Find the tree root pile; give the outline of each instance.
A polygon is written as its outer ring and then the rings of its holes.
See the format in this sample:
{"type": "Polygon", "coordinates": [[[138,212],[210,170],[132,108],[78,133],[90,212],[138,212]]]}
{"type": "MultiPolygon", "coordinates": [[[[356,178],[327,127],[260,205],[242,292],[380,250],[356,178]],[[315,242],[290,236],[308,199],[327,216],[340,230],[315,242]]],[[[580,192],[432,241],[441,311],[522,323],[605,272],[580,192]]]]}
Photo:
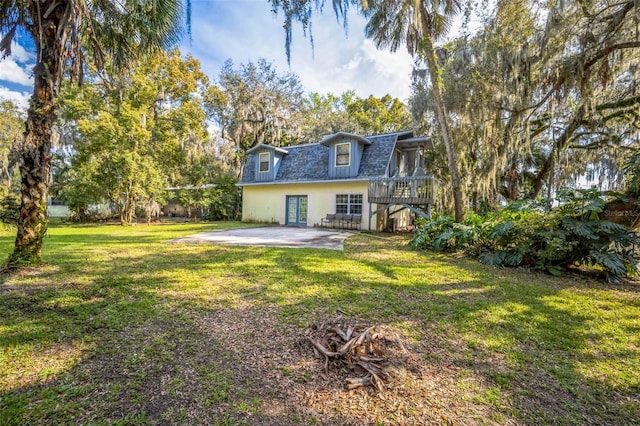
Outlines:
{"type": "Polygon", "coordinates": [[[347,376],[344,380],[348,390],[363,387],[382,392],[393,378],[399,378],[406,375],[405,362],[409,355],[397,332],[384,325],[371,325],[357,322],[353,320],[341,316],[313,324],[307,331],[304,339],[313,349],[315,357],[324,362],[324,373],[328,374],[330,369],[347,376]]]}

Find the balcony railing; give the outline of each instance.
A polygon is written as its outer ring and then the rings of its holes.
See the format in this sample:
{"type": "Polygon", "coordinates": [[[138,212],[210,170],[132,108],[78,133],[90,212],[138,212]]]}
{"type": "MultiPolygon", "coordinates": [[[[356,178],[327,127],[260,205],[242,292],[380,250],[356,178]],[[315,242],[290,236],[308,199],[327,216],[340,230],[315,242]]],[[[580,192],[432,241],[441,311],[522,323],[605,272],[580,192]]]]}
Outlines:
{"type": "Polygon", "coordinates": [[[368,200],[371,203],[388,204],[397,204],[428,205],[433,204],[435,197],[438,181],[434,178],[430,176],[408,176],[406,177],[380,178],[373,178],[369,180],[368,187],[368,200]]]}

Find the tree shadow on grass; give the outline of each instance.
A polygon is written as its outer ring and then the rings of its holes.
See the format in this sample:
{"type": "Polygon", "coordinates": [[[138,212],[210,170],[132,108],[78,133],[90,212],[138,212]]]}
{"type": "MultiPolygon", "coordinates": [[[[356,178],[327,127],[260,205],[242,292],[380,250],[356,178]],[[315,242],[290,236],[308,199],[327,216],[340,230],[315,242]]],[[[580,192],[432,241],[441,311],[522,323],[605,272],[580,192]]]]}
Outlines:
{"type": "MultiPolygon", "coordinates": [[[[51,263],[56,266],[29,280],[16,280],[9,292],[0,293],[0,344],[8,361],[28,359],[23,368],[12,366],[12,371],[38,371],[18,377],[3,376],[0,424],[115,422],[173,424],[206,423],[287,424],[318,422],[328,424],[367,424],[380,417],[393,425],[394,400],[373,399],[365,393],[349,393],[354,402],[377,405],[378,414],[366,417],[330,397],[344,392],[335,382],[324,383],[317,363],[299,354],[295,339],[304,327],[339,310],[375,322],[394,324],[413,337],[416,369],[407,380],[425,395],[418,398],[444,417],[417,417],[428,423],[443,421],[554,423],[629,424],[638,418],[637,384],[625,387],[584,373],[599,355],[637,364],[637,341],[630,341],[628,352],[606,347],[609,330],[594,328],[596,321],[616,319],[606,314],[619,305],[636,307],[627,321],[617,325],[620,336],[637,336],[637,297],[613,298],[595,311],[571,308],[576,290],[579,296],[594,289],[615,292],[596,283],[490,269],[465,260],[425,255],[399,249],[400,257],[394,258],[393,250],[331,252],[322,250],[171,245],[157,245],[117,256],[118,246],[102,248],[111,253],[105,262],[94,262],[79,247],[62,248],[51,263]],[[442,408],[452,401],[459,412],[442,408]],[[34,282],[46,285],[33,291],[34,282]],[[592,354],[594,346],[605,353],[592,354]]],[[[405,399],[416,398],[405,387],[405,399]]]]}
{"type": "MultiPolygon", "coordinates": [[[[294,418],[307,425],[314,416],[287,402],[273,377],[273,369],[267,365],[253,366],[262,357],[247,357],[244,351],[253,350],[250,345],[237,345],[237,334],[225,334],[223,329],[211,330],[207,320],[225,319],[227,327],[240,325],[235,319],[251,320],[256,326],[265,316],[239,308],[227,308],[213,300],[204,308],[186,309],[188,296],[178,303],[155,292],[163,283],[158,280],[153,288],[119,275],[113,269],[109,278],[98,280],[87,289],[70,292],[64,289],[30,293],[15,290],[2,294],[2,331],[0,345],[5,354],[14,352],[13,361],[25,360],[23,366],[12,364],[12,374],[3,375],[0,389],[0,425],[26,424],[252,424],[279,425],[292,424],[294,418]],[[73,356],[61,351],[63,347],[75,348],[73,356]]],[[[336,425],[353,423],[337,414],[332,417],[336,425]]],[[[251,332],[249,325],[243,332],[251,332]]],[[[279,353],[272,350],[272,357],[279,353]]]]}

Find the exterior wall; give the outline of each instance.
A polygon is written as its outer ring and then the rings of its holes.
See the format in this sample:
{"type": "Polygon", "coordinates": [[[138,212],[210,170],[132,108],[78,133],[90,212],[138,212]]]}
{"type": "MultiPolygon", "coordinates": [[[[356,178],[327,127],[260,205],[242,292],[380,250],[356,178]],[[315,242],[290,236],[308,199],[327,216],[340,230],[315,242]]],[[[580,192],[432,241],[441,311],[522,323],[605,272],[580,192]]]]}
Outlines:
{"type": "Polygon", "coordinates": [[[269,181],[273,180],[273,170],[274,168],[272,152],[265,150],[256,153],[256,159],[257,157],[255,175],[256,181],[261,182],[269,181]],[[269,157],[269,170],[265,172],[261,172],[259,169],[260,161],[260,156],[263,154],[267,154],[269,157]]]}
{"type": "Polygon", "coordinates": [[[255,176],[256,180],[260,182],[269,181],[273,180],[275,175],[274,153],[272,150],[263,149],[256,152],[255,176]],[[269,155],[269,170],[266,172],[260,172],[259,168],[260,164],[260,155],[265,153],[269,155]]]}
{"type": "Polygon", "coordinates": [[[68,217],[70,214],[70,210],[67,206],[63,205],[48,205],[47,208],[47,212],[49,217],[68,217]]]}
{"type": "Polygon", "coordinates": [[[363,150],[363,146],[353,139],[344,137],[333,140],[329,146],[329,177],[334,178],[352,178],[357,176],[360,166],[363,150]],[[349,166],[340,166],[336,167],[335,163],[336,159],[336,145],[346,143],[350,144],[350,162],[349,166]]]}
{"type": "MultiPolygon", "coordinates": [[[[243,186],[243,221],[250,221],[286,224],[286,196],[308,196],[307,227],[320,226],[322,219],[329,213],[335,213],[335,201],[336,194],[363,194],[362,219],[360,229],[369,230],[369,222],[368,185],[367,181],[351,182],[339,182],[333,181],[324,183],[311,183],[243,186]]],[[[376,222],[373,218],[371,227],[375,230],[376,222]]]]}
{"type": "Polygon", "coordinates": [[[255,182],[266,182],[273,181],[276,176],[281,162],[283,157],[283,153],[275,151],[276,150],[265,148],[254,150],[253,155],[255,156],[255,160],[253,166],[254,170],[255,182]],[[261,172],[259,169],[260,165],[260,155],[265,153],[269,155],[269,171],[265,172],[261,172]]]}

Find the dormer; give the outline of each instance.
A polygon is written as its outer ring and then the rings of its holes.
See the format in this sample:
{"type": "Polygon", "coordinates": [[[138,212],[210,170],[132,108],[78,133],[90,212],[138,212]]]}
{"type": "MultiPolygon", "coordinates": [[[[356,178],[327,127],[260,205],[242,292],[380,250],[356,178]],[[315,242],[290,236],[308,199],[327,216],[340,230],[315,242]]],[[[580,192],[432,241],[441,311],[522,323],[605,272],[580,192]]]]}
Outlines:
{"type": "Polygon", "coordinates": [[[330,178],[349,178],[357,176],[360,167],[360,163],[365,146],[370,145],[370,141],[363,137],[358,135],[343,132],[339,132],[334,134],[324,137],[320,143],[329,148],[329,168],[328,172],[330,178]]]}
{"type": "Polygon", "coordinates": [[[289,152],[284,149],[264,144],[260,144],[247,151],[247,154],[252,154],[256,156],[255,167],[255,182],[266,182],[275,180],[277,173],[283,157],[289,152]]]}

